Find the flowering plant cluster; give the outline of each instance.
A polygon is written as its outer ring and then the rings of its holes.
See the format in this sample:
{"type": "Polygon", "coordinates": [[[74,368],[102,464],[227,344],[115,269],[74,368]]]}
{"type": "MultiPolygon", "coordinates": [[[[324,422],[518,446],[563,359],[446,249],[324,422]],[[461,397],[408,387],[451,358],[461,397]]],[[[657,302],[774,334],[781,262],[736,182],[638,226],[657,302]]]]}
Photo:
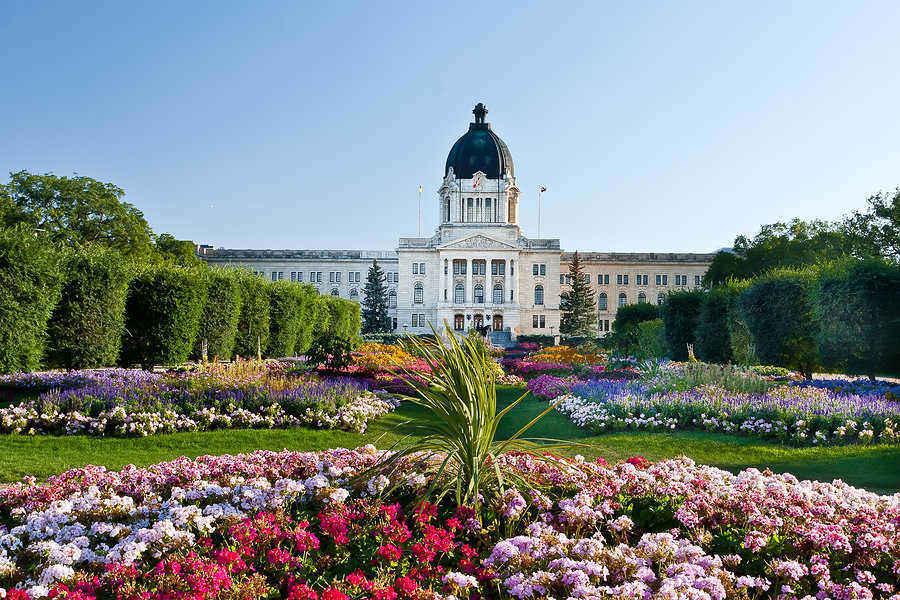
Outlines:
{"type": "Polygon", "coordinates": [[[833,377],[825,379],[816,379],[797,381],[791,384],[797,387],[810,387],[829,390],[838,393],[862,395],[883,395],[887,400],[900,401],[900,383],[883,380],[874,380],[866,378],[837,378],[833,377]]]}
{"type": "Polygon", "coordinates": [[[384,372],[397,373],[405,371],[425,371],[429,369],[425,361],[411,354],[398,345],[375,343],[364,343],[353,354],[352,358],[351,371],[355,372],[372,374],[384,372]]]}
{"type": "Polygon", "coordinates": [[[373,391],[367,382],[353,379],[285,375],[277,368],[263,367],[247,371],[213,369],[201,372],[160,375],[124,370],[90,372],[62,377],[31,376],[46,390],[36,398],[0,409],[0,433],[28,434],[145,436],[160,433],[228,428],[284,428],[305,425],[363,432],[370,421],[394,410],[399,404],[394,397],[382,391],[373,391]]]}
{"type": "Polygon", "coordinates": [[[592,352],[564,345],[544,348],[534,353],[531,357],[533,361],[574,365],[598,365],[606,363],[608,359],[607,355],[597,352],[592,352]]]}
{"type": "Polygon", "coordinates": [[[611,467],[603,461],[543,461],[529,455],[500,456],[497,466],[512,480],[533,482],[531,488],[488,489],[480,513],[445,499],[436,505],[421,500],[434,471],[399,470],[393,479],[369,470],[382,455],[371,446],[354,451],[339,449],[318,453],[272,452],[188,459],[113,472],[97,467],[76,468],[42,483],[29,479],[0,490],[0,597],[20,599],[43,598],[157,600],[232,598],[282,598],[296,600],[431,600],[495,598],[695,598],[705,600],[764,597],[897,599],[900,566],[900,495],[881,496],[840,483],[820,483],[749,469],[736,475],[682,458],[651,464],[639,457],[611,467]]]}
{"type": "Polygon", "coordinates": [[[702,386],[686,391],[651,393],[643,383],[597,380],[575,384],[554,397],[551,385],[541,389],[556,400],[556,410],[566,414],[575,424],[597,432],[624,430],[683,430],[696,429],[752,436],[802,446],[836,444],[900,443],[900,403],[875,395],[855,395],[841,394],[825,389],[781,386],[762,394],[738,393],[712,386],[702,386]]]}

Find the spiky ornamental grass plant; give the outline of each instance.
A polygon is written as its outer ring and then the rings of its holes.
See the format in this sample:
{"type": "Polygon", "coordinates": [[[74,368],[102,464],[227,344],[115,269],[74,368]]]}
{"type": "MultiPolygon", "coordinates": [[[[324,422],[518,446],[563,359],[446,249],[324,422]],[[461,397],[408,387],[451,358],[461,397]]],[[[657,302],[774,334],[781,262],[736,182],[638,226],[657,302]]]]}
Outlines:
{"type": "MultiPolygon", "coordinates": [[[[571,443],[539,438],[526,439],[521,436],[556,406],[551,405],[506,440],[496,440],[497,430],[503,418],[528,395],[528,391],[501,410],[497,410],[496,390],[490,367],[491,359],[484,346],[468,338],[459,339],[445,323],[446,343],[432,325],[434,341],[409,336],[404,344],[409,352],[423,358],[430,368],[430,372],[404,370],[404,379],[414,390],[414,395],[405,398],[425,409],[424,415],[404,424],[412,431],[390,450],[396,450],[365,474],[386,473],[395,474],[411,457],[438,466],[426,496],[436,495],[440,498],[453,491],[458,505],[480,506],[482,490],[493,488],[503,491],[506,484],[498,463],[499,457],[508,452],[528,453],[541,460],[552,461],[557,460],[542,453],[550,449],[571,446],[571,443]],[[415,436],[420,437],[414,443],[405,442],[415,436]],[[537,446],[538,441],[552,443],[537,446]]],[[[517,485],[530,485],[525,481],[517,481],[517,485]]]]}

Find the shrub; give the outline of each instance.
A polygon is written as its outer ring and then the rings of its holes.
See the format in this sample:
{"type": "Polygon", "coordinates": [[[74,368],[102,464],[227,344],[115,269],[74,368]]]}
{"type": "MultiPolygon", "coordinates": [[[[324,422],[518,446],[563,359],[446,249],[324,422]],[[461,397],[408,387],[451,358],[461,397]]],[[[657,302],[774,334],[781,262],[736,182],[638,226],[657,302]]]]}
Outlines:
{"type": "Polygon", "coordinates": [[[519,335],[515,338],[517,343],[536,343],[541,347],[554,345],[554,337],[549,335],[528,334],[530,335],[519,335]]]}
{"type": "Polygon", "coordinates": [[[814,313],[819,325],[816,338],[816,346],[823,365],[830,369],[851,374],[900,374],[900,267],[877,260],[847,262],[824,270],[813,285],[812,293],[814,313]]]}
{"type": "Polygon", "coordinates": [[[305,300],[305,288],[299,284],[286,281],[271,282],[270,301],[270,330],[268,350],[268,355],[272,357],[286,357],[294,355],[298,338],[301,331],[303,314],[303,304],[305,300]]]}
{"type": "Polygon", "coordinates": [[[24,225],[0,229],[0,312],[0,373],[8,373],[38,369],[45,347],[48,321],[59,298],[61,281],[59,256],[55,249],[44,236],[38,236],[32,228],[24,225]]]}
{"type": "Polygon", "coordinates": [[[194,350],[194,357],[202,358],[202,345],[204,338],[207,343],[207,357],[217,357],[222,360],[230,360],[235,347],[235,340],[238,328],[238,320],[241,313],[241,285],[235,271],[226,269],[211,269],[208,275],[208,290],[207,299],[202,314],[194,350]]]}
{"type": "Polygon", "coordinates": [[[236,270],[235,274],[239,282],[241,299],[234,351],[236,355],[246,357],[256,357],[258,351],[265,355],[268,350],[270,323],[270,286],[266,280],[245,270],[236,270]]]}
{"type": "Polygon", "coordinates": [[[326,297],[316,294],[310,306],[310,317],[312,325],[312,339],[324,334],[329,330],[330,326],[331,313],[328,306],[328,301],[326,297]]]}
{"type": "Polygon", "coordinates": [[[309,350],[313,342],[315,335],[324,335],[324,330],[317,330],[316,321],[318,314],[317,304],[319,297],[317,290],[313,286],[306,284],[298,284],[301,289],[300,302],[300,325],[295,350],[295,354],[301,354],[309,350]]]}
{"type": "Polygon", "coordinates": [[[674,360],[683,361],[688,359],[688,344],[695,344],[695,336],[700,310],[705,294],[702,290],[687,290],[667,293],[665,301],[660,307],[660,311],[664,324],[664,332],[669,354],[674,360]]]}
{"type": "Polygon", "coordinates": [[[345,339],[351,339],[359,335],[361,320],[359,306],[360,304],[332,296],[322,296],[321,301],[323,303],[328,314],[328,324],[326,328],[327,331],[345,339]]]}
{"type": "Polygon", "coordinates": [[[64,282],[61,289],[61,297],[49,322],[47,361],[52,366],[81,369],[115,365],[119,357],[125,323],[125,308],[129,282],[133,273],[132,266],[125,261],[119,252],[104,247],[86,246],[66,256],[64,263],[64,282]]]}
{"type": "Polygon", "coordinates": [[[698,317],[697,329],[695,334],[696,340],[696,352],[701,360],[714,363],[731,363],[733,358],[728,323],[730,306],[733,299],[731,289],[726,287],[718,286],[705,295],[698,317]]]}
{"type": "Polygon", "coordinates": [[[730,280],[718,289],[726,293],[729,299],[726,322],[732,359],[736,364],[747,365],[757,364],[756,349],[749,329],[743,317],[738,300],[741,293],[749,287],[750,282],[730,280]]]}
{"type": "Polygon", "coordinates": [[[637,355],[640,350],[638,346],[640,332],[637,324],[659,318],[659,308],[655,305],[645,302],[623,306],[618,309],[613,325],[614,336],[617,350],[626,355],[637,355]]]}
{"type": "Polygon", "coordinates": [[[205,270],[178,266],[170,264],[159,264],[145,269],[130,282],[126,306],[126,332],[124,336],[121,361],[127,364],[140,363],[146,370],[156,364],[171,365],[183,363],[188,359],[193,348],[207,296],[208,283],[205,270]]]}
{"type": "Polygon", "coordinates": [[[350,339],[339,336],[331,331],[317,337],[313,342],[306,354],[306,364],[311,367],[322,366],[332,370],[339,371],[344,369],[351,365],[353,345],[350,339]]]}
{"type": "Polygon", "coordinates": [[[662,319],[656,319],[638,323],[635,327],[637,332],[636,339],[635,351],[634,355],[638,358],[662,358],[667,356],[667,348],[664,325],[662,319]]]}
{"type": "Polygon", "coordinates": [[[816,345],[818,325],[814,318],[809,294],[814,274],[813,270],[799,270],[783,269],[773,271],[751,281],[750,285],[739,297],[740,310],[753,339],[759,361],[764,364],[782,366],[799,371],[809,377],[819,361],[816,345]]]}

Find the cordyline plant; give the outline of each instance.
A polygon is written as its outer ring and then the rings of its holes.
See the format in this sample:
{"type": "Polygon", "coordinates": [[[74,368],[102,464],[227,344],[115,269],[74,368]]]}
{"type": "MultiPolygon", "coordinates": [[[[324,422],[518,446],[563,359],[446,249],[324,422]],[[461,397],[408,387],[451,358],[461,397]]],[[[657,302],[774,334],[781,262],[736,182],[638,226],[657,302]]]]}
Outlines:
{"type": "MultiPolygon", "coordinates": [[[[480,492],[488,488],[503,490],[505,484],[498,460],[506,452],[528,453],[541,460],[556,460],[544,453],[549,449],[571,446],[568,442],[536,438],[525,439],[522,435],[556,406],[551,405],[506,440],[496,440],[497,430],[503,418],[528,395],[528,391],[501,410],[497,410],[496,388],[491,375],[491,359],[484,346],[469,338],[459,339],[445,324],[446,342],[432,325],[435,341],[424,341],[410,336],[405,342],[408,350],[423,359],[430,368],[430,372],[404,370],[403,379],[414,389],[414,394],[405,399],[425,409],[425,413],[404,424],[412,431],[397,443],[386,456],[363,476],[376,472],[396,474],[409,457],[439,465],[426,496],[437,494],[440,498],[454,491],[458,505],[478,506],[481,501],[480,492]],[[538,446],[539,441],[552,444],[538,446]]],[[[517,485],[529,483],[516,480],[517,485]]]]}

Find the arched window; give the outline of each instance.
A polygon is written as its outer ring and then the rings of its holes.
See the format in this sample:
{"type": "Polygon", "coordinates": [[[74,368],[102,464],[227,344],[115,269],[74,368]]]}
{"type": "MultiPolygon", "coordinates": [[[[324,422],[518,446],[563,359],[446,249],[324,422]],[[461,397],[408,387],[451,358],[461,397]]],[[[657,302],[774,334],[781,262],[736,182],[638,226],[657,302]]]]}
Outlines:
{"type": "Polygon", "coordinates": [[[664,304],[665,300],[665,298],[664,294],[660,293],[657,298],[657,304],[660,305],[664,304]]]}
{"type": "Polygon", "coordinates": [[[493,292],[492,301],[495,304],[499,304],[503,303],[503,289],[501,284],[495,284],[493,288],[493,292]]]}
{"type": "Polygon", "coordinates": [[[624,292],[619,294],[618,301],[618,306],[621,307],[626,305],[627,303],[627,297],[625,293],[624,292]]]}
{"type": "Polygon", "coordinates": [[[357,289],[352,289],[350,292],[350,300],[359,302],[359,294],[357,289]]]}
{"type": "Polygon", "coordinates": [[[422,283],[416,283],[414,287],[414,304],[422,304],[424,301],[424,288],[422,283]]]}
{"type": "Polygon", "coordinates": [[[603,292],[599,294],[598,301],[598,310],[603,311],[608,311],[607,297],[607,293],[603,292]]]}
{"type": "Polygon", "coordinates": [[[456,283],[454,290],[454,303],[459,304],[465,304],[465,289],[463,283],[456,283]]]}
{"type": "Polygon", "coordinates": [[[534,289],[534,305],[544,305],[544,290],[542,285],[537,285],[534,289]]]}
{"type": "Polygon", "coordinates": [[[638,296],[638,302],[641,303],[645,303],[647,302],[647,298],[645,293],[644,292],[640,292],[638,296]]]}
{"type": "Polygon", "coordinates": [[[339,290],[336,288],[335,288],[331,290],[331,295],[336,297],[339,296],[339,290]]]}
{"type": "Polygon", "coordinates": [[[388,304],[389,308],[396,308],[397,304],[397,296],[396,291],[392,290],[389,292],[388,299],[388,304]]]}
{"type": "Polygon", "coordinates": [[[474,288],[474,303],[480,304],[484,302],[484,288],[482,284],[477,284],[474,288]]]}

